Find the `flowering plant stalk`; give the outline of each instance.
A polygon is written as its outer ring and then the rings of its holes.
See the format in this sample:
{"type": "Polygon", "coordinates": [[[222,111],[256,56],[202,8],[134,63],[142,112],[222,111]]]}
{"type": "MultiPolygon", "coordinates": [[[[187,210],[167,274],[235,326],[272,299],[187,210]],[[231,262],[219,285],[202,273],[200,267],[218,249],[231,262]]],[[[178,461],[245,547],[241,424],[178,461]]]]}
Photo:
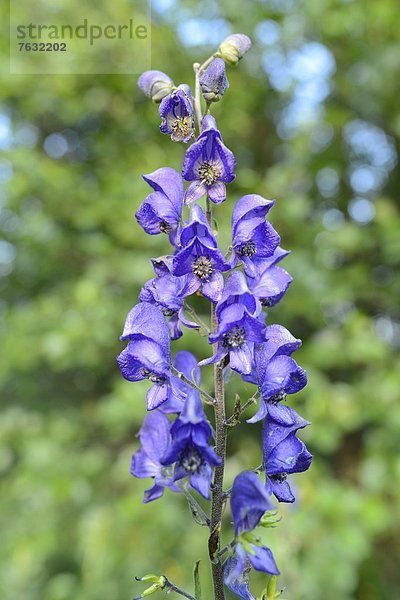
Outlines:
{"type": "MultiPolygon", "coordinates": [[[[148,379],[151,384],[146,396],[148,413],[139,432],[141,446],[132,457],[131,474],[140,478],[152,478],[153,484],[144,494],[144,503],[158,499],[168,490],[186,495],[195,522],[209,529],[208,548],[212,574],[215,600],[225,600],[225,585],[240,599],[255,600],[249,588],[249,573],[253,568],[269,575],[268,583],[258,600],[277,598],[276,582],[279,571],[271,550],[263,544],[255,531],[257,527],[273,527],[276,522],[276,501],[289,503],[295,500],[286,475],[308,470],[312,457],[296,432],[309,424],[284,402],[287,396],[303,388],[307,381],[306,373],[291,356],[301,343],[283,326],[270,323],[266,311],[282,298],[293,279],[278,263],[289,253],[280,247],[280,236],[265,218],[275,203],[256,194],[245,195],[237,202],[232,214],[232,243],[227,253],[220,250],[214,228],[213,208],[226,200],[226,187],[235,177],[235,156],[226,146],[211,111],[212,104],[221,100],[228,87],[226,64],[235,66],[252,45],[244,34],[234,34],[223,41],[219,49],[202,64],[193,64],[195,76],[194,96],[188,84],[175,85],[169,76],[159,71],[146,71],[139,79],[139,88],[159,106],[162,133],[169,135],[174,142],[191,143],[185,152],[181,174],[170,167],[162,167],[143,177],[152,190],[136,212],[137,223],[150,235],[167,234],[171,248],[170,254],[152,260],[155,277],[143,285],[138,303],[128,314],[121,339],[128,343],[117,359],[123,376],[131,382],[148,379]],[[262,436],[263,459],[261,467],[247,470],[237,475],[230,490],[223,489],[228,431],[238,423],[242,413],[258,400],[258,411],[247,422],[263,421],[262,436]],[[213,356],[199,359],[187,351],[180,351],[171,358],[171,342],[181,337],[186,326],[208,334],[213,356]],[[232,416],[226,417],[224,378],[229,369],[256,386],[254,395],[244,403],[236,396],[232,416]],[[229,498],[234,528],[233,540],[222,549],[220,544],[223,515],[229,498]],[[201,295],[210,302],[210,321],[206,324],[189,303],[193,294],[201,295]],[[201,385],[201,368],[211,364],[214,370],[214,391],[208,393],[201,385]],[[214,423],[208,422],[203,404],[213,407],[214,423]],[[210,501],[209,511],[203,509],[197,495],[210,501]],[[184,206],[190,206],[190,215],[184,219],[184,206]]],[[[138,579],[151,584],[137,599],[163,589],[193,600],[202,600],[197,563],[194,595],[183,590],[163,576],[151,574],[138,579]]]]}

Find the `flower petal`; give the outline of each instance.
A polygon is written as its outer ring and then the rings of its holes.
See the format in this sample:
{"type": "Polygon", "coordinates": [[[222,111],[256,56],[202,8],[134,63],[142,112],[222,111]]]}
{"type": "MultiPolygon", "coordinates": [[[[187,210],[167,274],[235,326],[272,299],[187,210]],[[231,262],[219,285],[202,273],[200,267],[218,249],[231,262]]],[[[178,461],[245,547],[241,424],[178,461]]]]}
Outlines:
{"type": "Polygon", "coordinates": [[[251,546],[253,553],[248,552],[247,556],[251,564],[257,571],[261,571],[273,575],[279,575],[280,573],[272,553],[270,549],[264,546],[260,547],[252,544],[251,546]]]}
{"type": "Polygon", "coordinates": [[[231,494],[231,508],[236,536],[241,533],[248,531],[252,531],[258,524],[264,513],[268,510],[273,510],[274,506],[270,499],[270,495],[265,487],[255,473],[251,471],[244,471],[237,476],[233,483],[231,494]]]}
{"type": "Polygon", "coordinates": [[[208,188],[208,194],[211,201],[216,204],[220,204],[225,201],[226,197],[226,185],[222,181],[218,181],[208,188]]]}
{"type": "Polygon", "coordinates": [[[184,189],[183,181],[181,175],[174,169],[167,167],[162,167],[151,173],[143,176],[143,178],[155,191],[162,192],[171,202],[175,210],[176,214],[180,216],[182,208],[183,195],[184,189]]]}

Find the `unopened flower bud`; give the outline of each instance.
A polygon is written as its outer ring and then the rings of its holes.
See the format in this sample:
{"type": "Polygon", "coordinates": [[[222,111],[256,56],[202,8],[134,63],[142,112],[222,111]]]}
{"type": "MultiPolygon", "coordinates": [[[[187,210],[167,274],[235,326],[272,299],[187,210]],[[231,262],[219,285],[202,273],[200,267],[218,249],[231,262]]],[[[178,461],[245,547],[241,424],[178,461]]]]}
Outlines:
{"type": "Polygon", "coordinates": [[[236,66],[241,58],[243,58],[244,54],[251,48],[252,44],[251,40],[247,35],[243,34],[232,34],[225,39],[221,44],[219,48],[219,52],[223,60],[232,66],[236,66]]]}
{"type": "Polygon", "coordinates": [[[146,71],[139,77],[138,86],[142,92],[154,102],[158,103],[172,91],[174,84],[171,78],[163,72],[155,70],[149,70],[151,71],[146,71]]]}
{"type": "Polygon", "coordinates": [[[220,100],[229,86],[229,83],[227,79],[224,60],[220,58],[215,58],[200,77],[200,86],[204,99],[208,102],[216,102],[220,100]]]}
{"type": "Polygon", "coordinates": [[[140,578],[136,577],[136,581],[146,582],[150,582],[153,584],[148,588],[139,596],[133,599],[135,600],[139,600],[148,596],[164,588],[167,582],[166,578],[163,576],[158,576],[153,574],[149,574],[140,578]]]}

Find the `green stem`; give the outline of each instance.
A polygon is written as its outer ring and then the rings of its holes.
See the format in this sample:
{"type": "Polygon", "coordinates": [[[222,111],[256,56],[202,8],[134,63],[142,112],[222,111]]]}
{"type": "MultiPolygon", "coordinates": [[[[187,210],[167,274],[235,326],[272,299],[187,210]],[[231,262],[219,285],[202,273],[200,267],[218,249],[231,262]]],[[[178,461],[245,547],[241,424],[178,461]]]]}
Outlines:
{"type": "Polygon", "coordinates": [[[201,75],[206,68],[211,64],[216,57],[216,54],[212,54],[199,68],[199,75],[201,75]]]}
{"type": "Polygon", "coordinates": [[[194,62],[193,67],[195,75],[195,88],[194,107],[198,126],[199,134],[201,131],[201,126],[203,117],[202,114],[201,102],[201,98],[200,79],[199,81],[200,75],[199,71],[200,69],[200,64],[194,62]]]}
{"type": "Polygon", "coordinates": [[[184,309],[188,312],[193,319],[199,326],[201,328],[208,334],[210,333],[210,328],[204,322],[192,307],[186,303],[184,305],[184,309]]]}
{"type": "MultiPolygon", "coordinates": [[[[226,451],[227,436],[226,425],[223,368],[222,361],[214,365],[214,399],[215,433],[216,453],[221,459],[221,464],[215,468],[212,489],[210,524],[209,555],[211,562],[215,600],[225,600],[223,577],[222,563],[219,555],[221,522],[225,501],[223,485],[226,451]]],[[[211,332],[216,331],[218,323],[214,304],[211,305],[211,332]]],[[[209,198],[207,195],[207,218],[211,228],[212,226],[212,206],[209,198]]],[[[215,353],[217,344],[214,344],[213,350],[215,353]]]]}
{"type": "Polygon", "coordinates": [[[172,373],[191,387],[197,390],[204,399],[206,403],[211,405],[215,405],[215,399],[206,392],[199,386],[193,381],[187,378],[182,372],[177,369],[172,365],[170,365],[170,369],[172,373]]]}
{"type": "MultiPolygon", "coordinates": [[[[240,407],[240,411],[238,411],[239,415],[246,411],[245,410],[256,402],[259,397],[259,391],[258,391],[251,397],[240,407]]],[[[229,417],[225,424],[229,427],[235,426],[239,423],[238,414],[234,413],[231,417],[229,417]]]]}
{"type": "MultiPolygon", "coordinates": [[[[209,65],[214,59],[216,55],[212,54],[203,64],[197,63],[193,63],[193,68],[195,75],[195,88],[194,107],[198,126],[199,134],[201,131],[201,127],[203,118],[201,102],[200,76],[209,65]]],[[[209,105],[207,105],[207,113],[209,110],[209,105]]]]}
{"type": "Polygon", "coordinates": [[[188,599],[189,600],[196,600],[196,598],[190,594],[181,589],[175,585],[167,579],[166,580],[165,588],[169,593],[169,591],[173,591],[178,594],[188,599]]]}

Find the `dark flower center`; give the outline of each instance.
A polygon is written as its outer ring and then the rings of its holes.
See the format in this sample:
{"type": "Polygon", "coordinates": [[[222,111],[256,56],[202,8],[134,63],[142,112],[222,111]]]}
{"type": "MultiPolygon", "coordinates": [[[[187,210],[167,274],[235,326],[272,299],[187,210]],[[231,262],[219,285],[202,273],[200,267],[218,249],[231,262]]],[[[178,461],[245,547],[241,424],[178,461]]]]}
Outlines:
{"type": "Polygon", "coordinates": [[[162,220],[161,222],[160,220],[159,227],[160,231],[164,233],[168,233],[171,232],[172,228],[172,227],[169,223],[164,220],[162,220]]]}
{"type": "Polygon", "coordinates": [[[188,473],[197,473],[203,463],[203,459],[200,453],[196,449],[192,448],[193,449],[188,449],[183,451],[180,457],[180,464],[184,469],[188,473]]]}
{"type": "Polygon", "coordinates": [[[142,375],[150,381],[160,386],[161,386],[165,383],[166,379],[166,378],[153,372],[146,368],[142,368],[141,371],[142,375]]]}
{"type": "Polygon", "coordinates": [[[213,270],[212,265],[212,261],[208,257],[204,256],[200,256],[193,262],[192,267],[192,272],[198,277],[202,280],[207,281],[211,275],[213,270]]]}
{"type": "Polygon", "coordinates": [[[198,175],[202,183],[208,186],[210,186],[217,182],[221,174],[221,170],[215,165],[210,162],[206,161],[202,163],[198,170],[198,175]]]}
{"type": "Polygon", "coordinates": [[[176,310],[164,307],[161,308],[163,314],[167,317],[171,317],[177,314],[178,310],[177,312],[176,310]]]}
{"type": "Polygon", "coordinates": [[[280,483],[284,482],[287,478],[287,474],[285,473],[281,473],[274,475],[270,476],[270,480],[271,478],[272,480],[280,483]]]}
{"type": "Polygon", "coordinates": [[[239,256],[245,256],[249,258],[251,258],[256,252],[256,246],[253,240],[250,240],[239,247],[238,252],[239,256]]]}
{"type": "Polygon", "coordinates": [[[264,307],[269,307],[273,305],[273,299],[268,297],[263,297],[265,298],[260,298],[261,305],[264,307]]]}
{"type": "Polygon", "coordinates": [[[272,396],[268,399],[268,402],[275,405],[279,403],[280,402],[285,400],[287,395],[286,394],[284,391],[282,391],[272,396]]]}
{"type": "Polygon", "coordinates": [[[180,140],[184,139],[192,133],[193,129],[193,122],[191,116],[187,116],[185,117],[177,117],[171,124],[171,128],[175,138],[180,140]]]}
{"type": "Polygon", "coordinates": [[[223,345],[233,348],[237,348],[242,346],[246,340],[246,333],[244,328],[240,327],[234,326],[229,332],[223,336],[223,345]]]}

